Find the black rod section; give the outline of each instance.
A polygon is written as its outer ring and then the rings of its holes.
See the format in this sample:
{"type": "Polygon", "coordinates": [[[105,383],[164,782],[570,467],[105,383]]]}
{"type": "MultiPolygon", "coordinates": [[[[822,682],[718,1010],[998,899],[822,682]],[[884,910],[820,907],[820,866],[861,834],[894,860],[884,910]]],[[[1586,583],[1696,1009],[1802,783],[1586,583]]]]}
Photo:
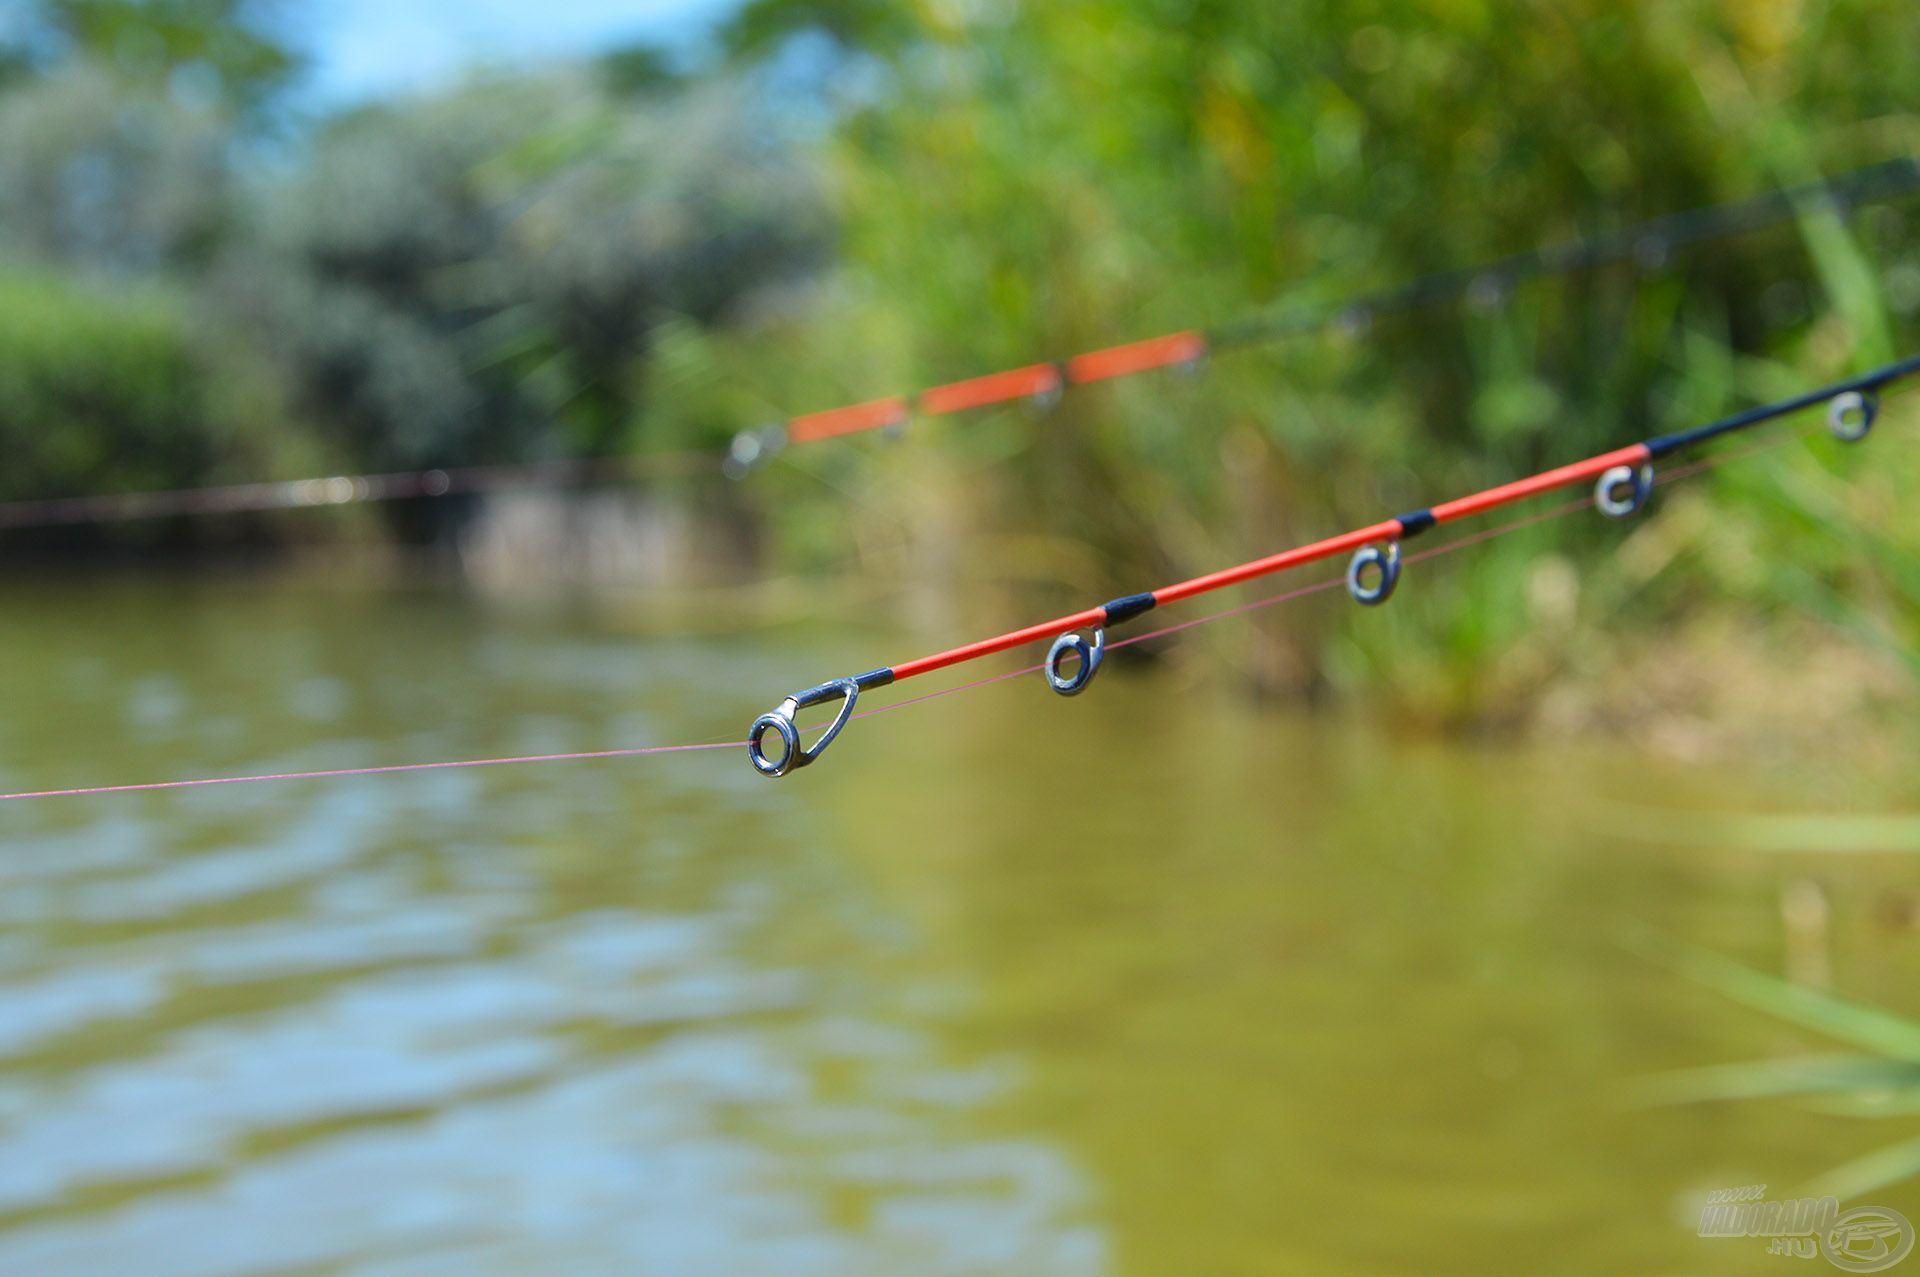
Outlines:
{"type": "Polygon", "coordinates": [[[1645,441],[1650,457],[1658,458],[1711,439],[1806,409],[1850,391],[1870,391],[1920,371],[1920,356],[1913,356],[1845,381],[1835,383],[1786,400],[1752,409],[1692,429],[1660,436],[1645,441]]]}

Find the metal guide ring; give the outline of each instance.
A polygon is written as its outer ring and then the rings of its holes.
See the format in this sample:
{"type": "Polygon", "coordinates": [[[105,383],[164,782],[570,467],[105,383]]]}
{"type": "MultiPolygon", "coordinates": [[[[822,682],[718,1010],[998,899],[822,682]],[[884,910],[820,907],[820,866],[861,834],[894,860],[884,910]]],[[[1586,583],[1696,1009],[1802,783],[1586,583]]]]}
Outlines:
{"type": "Polygon", "coordinates": [[[1629,517],[1642,508],[1653,487],[1655,474],[1650,463],[1642,463],[1637,466],[1624,464],[1613,466],[1600,475],[1594,489],[1594,505],[1605,516],[1617,519],[1629,517]]]}
{"type": "Polygon", "coordinates": [[[797,730],[791,715],[794,711],[788,708],[793,703],[789,700],[783,703],[779,710],[762,715],[754,721],[747,738],[747,746],[752,764],[761,774],[771,777],[783,776],[794,767],[806,765],[797,730]],[[782,740],[782,751],[778,759],[771,759],[764,753],[764,738],[768,730],[776,731],[782,740]]]}
{"type": "Polygon", "coordinates": [[[1076,631],[1069,631],[1057,637],[1049,650],[1042,668],[1048,683],[1055,692],[1064,696],[1073,696],[1083,691],[1099,668],[1104,655],[1104,627],[1095,626],[1090,641],[1076,631]],[[1060,669],[1069,653],[1079,658],[1079,665],[1071,676],[1062,676],[1060,669]]]}
{"type": "Polygon", "coordinates": [[[1035,410],[1044,413],[1057,408],[1062,401],[1067,383],[1067,378],[1063,369],[1056,366],[1052,376],[1046,383],[1038,387],[1030,396],[1030,402],[1035,410]]]}
{"type": "Polygon", "coordinates": [[[1398,539],[1385,542],[1384,550],[1380,545],[1367,545],[1356,552],[1349,563],[1346,579],[1348,591],[1355,601],[1365,606],[1377,606],[1390,598],[1396,588],[1401,568],[1401,549],[1398,539]],[[1377,569],[1377,577],[1372,585],[1365,584],[1368,569],[1377,569]]]}
{"type": "Polygon", "coordinates": [[[757,771],[769,777],[781,777],[816,760],[834,740],[850,719],[860,687],[856,680],[848,678],[831,681],[788,697],[772,711],[757,718],[751,726],[746,743],[751,762],[757,771]],[[803,747],[795,718],[800,709],[833,700],[842,699],[840,710],[821,737],[810,746],[803,747]],[[768,758],[763,748],[767,731],[777,732],[783,744],[779,759],[768,758]]]}
{"type": "Polygon", "coordinates": [[[1835,438],[1848,443],[1857,442],[1867,437],[1877,416],[1878,400],[1871,392],[1847,391],[1834,397],[1830,402],[1828,418],[1828,429],[1835,438]]]}
{"type": "Polygon", "coordinates": [[[784,424],[777,423],[756,429],[740,431],[730,442],[722,468],[727,477],[738,480],[744,478],[756,467],[784,448],[788,442],[784,424]]]}

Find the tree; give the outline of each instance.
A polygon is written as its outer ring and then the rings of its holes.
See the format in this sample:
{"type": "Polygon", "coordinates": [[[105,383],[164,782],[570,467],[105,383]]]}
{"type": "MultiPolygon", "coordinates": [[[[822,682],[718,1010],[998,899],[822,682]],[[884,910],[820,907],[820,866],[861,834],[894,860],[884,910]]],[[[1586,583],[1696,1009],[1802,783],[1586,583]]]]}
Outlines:
{"type": "Polygon", "coordinates": [[[0,28],[0,60],[44,70],[74,59],[105,61],[136,80],[239,106],[255,107],[292,77],[300,63],[274,29],[280,5],[273,0],[20,0],[9,27],[0,28]]]}
{"type": "Polygon", "coordinates": [[[720,46],[735,59],[757,60],[773,56],[795,38],[810,35],[826,38],[845,52],[882,54],[894,51],[920,36],[923,30],[910,7],[888,0],[749,0],[719,27],[720,46]]]}
{"type": "Polygon", "coordinates": [[[183,104],[166,94],[127,80],[98,62],[80,62],[59,75],[39,78],[0,96],[0,254],[124,277],[197,266],[211,257],[230,223],[234,186],[231,119],[219,109],[183,104]]]}
{"type": "Polygon", "coordinates": [[[481,79],[436,97],[367,108],[331,123],[314,138],[308,162],[264,193],[244,240],[220,271],[222,295],[292,373],[306,407],[360,465],[392,467],[601,454],[628,444],[646,396],[647,355],[655,326],[674,320],[718,326],[761,290],[814,268],[824,252],[824,224],[805,169],[787,159],[775,128],[746,93],[723,81],[686,94],[633,100],[609,94],[591,68],[481,79]]]}

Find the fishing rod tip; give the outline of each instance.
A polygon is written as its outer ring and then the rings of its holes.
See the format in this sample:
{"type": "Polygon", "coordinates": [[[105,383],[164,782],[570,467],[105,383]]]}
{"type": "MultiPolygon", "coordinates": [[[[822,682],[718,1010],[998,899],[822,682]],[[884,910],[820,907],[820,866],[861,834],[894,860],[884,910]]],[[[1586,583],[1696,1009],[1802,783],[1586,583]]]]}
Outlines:
{"type": "Polygon", "coordinates": [[[862,682],[854,677],[830,681],[787,697],[774,709],[756,719],[749,730],[746,745],[751,764],[759,773],[770,778],[778,778],[813,762],[823,753],[850,720],[862,682]],[[795,719],[801,709],[835,700],[842,700],[839,711],[824,733],[810,746],[804,746],[795,719]],[[779,736],[782,750],[777,757],[770,757],[764,748],[769,731],[779,736]]]}

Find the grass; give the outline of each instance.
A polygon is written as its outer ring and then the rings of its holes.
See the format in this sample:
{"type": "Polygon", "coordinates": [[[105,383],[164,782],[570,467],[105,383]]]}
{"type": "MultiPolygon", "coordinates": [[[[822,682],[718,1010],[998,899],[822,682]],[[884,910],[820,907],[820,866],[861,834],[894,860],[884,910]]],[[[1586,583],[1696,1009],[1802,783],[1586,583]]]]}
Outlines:
{"type": "MultiPolygon", "coordinates": [[[[1635,1088],[1634,1100],[1645,1106],[1794,1098],[1816,1111],[1845,1117],[1888,1118],[1920,1114],[1920,1022],[1890,1011],[1789,982],[1704,949],[1680,948],[1653,952],[1650,956],[1682,975],[1744,1005],[1854,1049],[1850,1053],[1805,1055],[1668,1072],[1643,1079],[1635,1088]]],[[[1809,1195],[1853,1199],[1920,1175],[1920,1136],[1883,1147],[1827,1170],[1803,1190],[1809,1195]]]]}

